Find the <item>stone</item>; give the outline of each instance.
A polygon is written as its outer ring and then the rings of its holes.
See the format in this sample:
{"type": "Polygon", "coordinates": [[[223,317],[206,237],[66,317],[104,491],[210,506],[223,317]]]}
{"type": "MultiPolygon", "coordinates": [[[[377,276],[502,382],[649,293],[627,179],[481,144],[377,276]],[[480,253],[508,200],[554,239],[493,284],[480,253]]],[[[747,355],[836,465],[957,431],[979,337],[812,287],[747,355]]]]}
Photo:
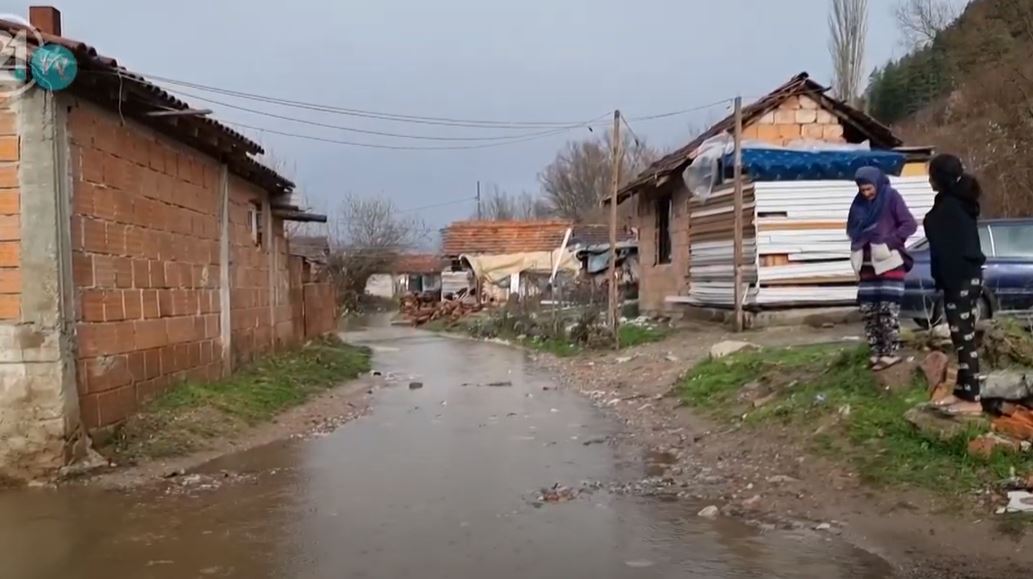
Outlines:
{"type": "Polygon", "coordinates": [[[947,442],[952,440],[964,434],[974,427],[986,427],[988,421],[982,416],[947,416],[926,404],[920,404],[905,413],[905,419],[921,432],[932,438],[947,442]]]}
{"type": "Polygon", "coordinates": [[[973,439],[968,445],[968,454],[973,457],[982,460],[990,460],[996,450],[1000,449],[1005,452],[1019,452],[1021,448],[1018,442],[995,434],[985,434],[973,439]]]}
{"type": "Polygon", "coordinates": [[[409,389],[411,390],[415,390],[420,389],[424,386],[422,382],[414,382],[416,381],[409,383],[409,389]]]}
{"type": "Polygon", "coordinates": [[[931,390],[943,383],[946,378],[947,370],[950,363],[950,359],[945,353],[938,351],[934,351],[929,353],[921,363],[921,368],[926,380],[927,385],[931,390]]]}
{"type": "Polygon", "coordinates": [[[745,500],[744,500],[742,504],[745,509],[750,510],[754,510],[758,509],[761,505],[762,501],[762,497],[759,495],[755,495],[750,498],[745,500]]]}
{"type": "Polygon", "coordinates": [[[749,342],[737,341],[722,341],[711,347],[710,352],[711,359],[720,359],[745,350],[755,350],[759,347],[749,342]]]}
{"type": "Polygon", "coordinates": [[[719,507],[712,505],[710,505],[699,511],[698,516],[702,518],[710,519],[714,519],[719,516],[720,512],[719,507]]]}
{"type": "Polygon", "coordinates": [[[1012,401],[1019,401],[1033,398],[1033,384],[1025,372],[1019,371],[999,371],[988,374],[981,389],[983,397],[994,398],[1012,401]]]}
{"type": "Polygon", "coordinates": [[[881,390],[889,392],[897,393],[909,390],[913,385],[913,380],[917,365],[913,360],[902,360],[902,361],[884,370],[875,372],[875,378],[881,390]]]}

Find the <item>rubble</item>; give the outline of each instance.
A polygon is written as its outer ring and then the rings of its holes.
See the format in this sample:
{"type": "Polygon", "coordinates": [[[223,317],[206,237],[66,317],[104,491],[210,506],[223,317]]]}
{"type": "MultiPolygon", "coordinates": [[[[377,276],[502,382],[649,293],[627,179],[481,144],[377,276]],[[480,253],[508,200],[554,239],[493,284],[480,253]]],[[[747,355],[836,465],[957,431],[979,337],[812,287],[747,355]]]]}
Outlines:
{"type": "Polygon", "coordinates": [[[1033,441],[1033,411],[1023,406],[1013,405],[1007,405],[1005,409],[1006,414],[994,418],[991,423],[993,431],[1018,441],[1033,441]]]}
{"type": "Polygon", "coordinates": [[[998,509],[997,514],[1016,513],[1033,513],[1033,493],[1025,491],[1012,491],[1007,494],[1009,502],[1007,506],[998,509]]]}
{"type": "Polygon", "coordinates": [[[988,398],[993,398],[1011,401],[1033,401],[1033,383],[1025,371],[999,371],[988,374],[982,387],[982,395],[988,398]]]}
{"type": "Polygon", "coordinates": [[[443,320],[454,322],[470,314],[481,311],[482,307],[475,297],[470,295],[464,295],[451,300],[440,300],[431,294],[420,295],[410,294],[402,298],[400,306],[400,313],[415,326],[422,325],[432,321],[443,320]]]}
{"type": "Polygon", "coordinates": [[[950,358],[944,353],[940,351],[933,351],[927,355],[921,364],[921,369],[926,379],[927,386],[932,390],[943,383],[947,377],[947,370],[950,363],[950,358]]]}

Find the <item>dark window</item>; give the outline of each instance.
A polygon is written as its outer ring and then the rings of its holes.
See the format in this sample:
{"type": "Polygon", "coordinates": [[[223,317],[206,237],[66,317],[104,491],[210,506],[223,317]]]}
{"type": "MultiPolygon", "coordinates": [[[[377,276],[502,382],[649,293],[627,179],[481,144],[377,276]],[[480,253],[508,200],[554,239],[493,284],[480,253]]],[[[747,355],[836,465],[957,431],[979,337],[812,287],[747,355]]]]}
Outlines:
{"type": "Polygon", "coordinates": [[[656,264],[663,264],[671,263],[672,257],[672,253],[671,220],[673,212],[673,201],[670,194],[659,197],[656,201],[656,264]]]}
{"type": "MultiPolygon", "coordinates": [[[[1004,258],[1028,258],[1033,257],[1033,225],[992,225],[995,257],[1004,258]]],[[[988,252],[986,247],[983,252],[988,252]]]]}

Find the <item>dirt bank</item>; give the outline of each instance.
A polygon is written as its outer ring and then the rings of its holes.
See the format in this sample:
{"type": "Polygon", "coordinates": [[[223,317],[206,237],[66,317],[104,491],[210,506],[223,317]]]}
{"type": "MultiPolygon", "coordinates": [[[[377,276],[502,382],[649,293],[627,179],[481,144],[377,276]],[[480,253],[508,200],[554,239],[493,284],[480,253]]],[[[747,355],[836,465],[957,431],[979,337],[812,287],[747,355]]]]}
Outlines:
{"type": "Polygon", "coordinates": [[[784,328],[733,336],[714,326],[695,324],[664,341],[618,353],[593,353],[563,360],[542,354],[538,361],[559,373],[565,382],[623,420],[628,427],[624,442],[643,445],[670,459],[667,475],[688,483],[694,497],[719,507],[724,514],[748,520],[760,526],[817,528],[835,534],[898,565],[906,575],[920,577],[1027,577],[1033,564],[1033,540],[1020,528],[1008,527],[990,511],[981,496],[952,500],[928,492],[895,488],[874,488],[861,482],[860,474],[851,465],[809,453],[797,429],[770,426],[761,431],[722,426],[687,407],[670,391],[681,376],[707,356],[711,345],[726,339],[744,339],[762,346],[802,345],[856,338],[859,328],[810,329],[784,328]]]}
{"type": "Polygon", "coordinates": [[[219,456],[246,450],[290,437],[325,434],[369,410],[369,395],[377,381],[371,377],[355,380],[369,370],[370,354],[368,350],[347,345],[333,337],[312,341],[302,348],[267,357],[217,382],[180,384],[151,402],[128,420],[111,431],[106,440],[98,441],[93,463],[107,465],[87,470],[85,476],[76,476],[77,470],[72,468],[65,482],[88,483],[104,487],[126,487],[176,477],[219,456]]]}

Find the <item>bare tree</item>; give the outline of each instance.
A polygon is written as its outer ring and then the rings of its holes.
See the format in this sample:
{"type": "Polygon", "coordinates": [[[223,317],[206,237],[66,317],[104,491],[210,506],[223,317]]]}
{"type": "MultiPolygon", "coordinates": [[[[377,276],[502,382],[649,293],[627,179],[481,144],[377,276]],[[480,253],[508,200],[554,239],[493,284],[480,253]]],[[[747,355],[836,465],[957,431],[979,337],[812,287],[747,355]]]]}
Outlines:
{"type": "Polygon", "coordinates": [[[950,0],[901,0],[894,12],[895,19],[906,44],[909,49],[920,48],[931,44],[939,33],[945,29],[960,16],[960,8],[950,0]]]}
{"type": "Polygon", "coordinates": [[[526,192],[516,195],[511,194],[499,188],[498,184],[488,183],[486,187],[487,193],[483,196],[480,214],[482,219],[492,221],[515,220],[530,220],[548,218],[552,213],[551,207],[545,200],[526,192]]]}
{"type": "Polygon", "coordinates": [[[349,195],[341,204],[330,225],[331,251],[326,270],[337,289],[339,300],[346,311],[359,309],[367,282],[372,274],[388,272],[399,254],[416,247],[427,240],[428,230],[424,222],[417,217],[400,212],[391,200],[381,197],[371,197],[367,198],[349,195]]]}
{"type": "MultiPolygon", "coordinates": [[[[539,176],[544,198],[551,206],[556,215],[579,222],[589,222],[603,219],[602,201],[609,193],[612,176],[612,135],[608,133],[602,138],[568,143],[539,176]]],[[[657,152],[646,144],[625,133],[622,139],[621,173],[623,182],[631,180],[657,158],[657,152]]]]}
{"type": "Polygon", "coordinates": [[[829,49],[833,62],[833,89],[838,98],[852,105],[858,104],[862,88],[866,38],[868,29],[868,0],[831,0],[831,9],[828,20],[830,34],[829,49]]]}

